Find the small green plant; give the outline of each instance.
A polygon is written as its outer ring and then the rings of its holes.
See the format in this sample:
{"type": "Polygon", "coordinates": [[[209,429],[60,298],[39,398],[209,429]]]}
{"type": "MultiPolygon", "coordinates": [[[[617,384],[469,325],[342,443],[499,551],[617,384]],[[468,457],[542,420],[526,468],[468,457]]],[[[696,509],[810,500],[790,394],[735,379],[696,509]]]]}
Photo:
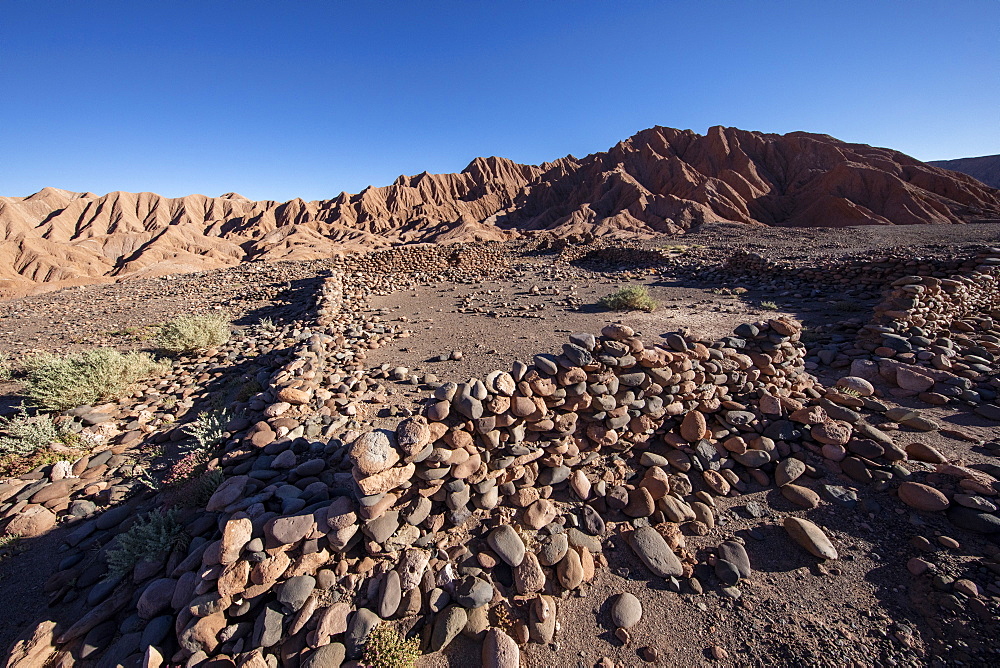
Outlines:
{"type": "Polygon", "coordinates": [[[659,304],[649,295],[648,290],[645,286],[625,286],[613,293],[600,299],[599,303],[606,308],[617,311],[638,310],[652,312],[659,304]]]}
{"type": "Polygon", "coordinates": [[[269,317],[263,317],[258,321],[257,325],[257,329],[262,332],[273,332],[277,330],[276,325],[273,320],[269,317]]]}
{"type": "Polygon", "coordinates": [[[778,310],[778,305],[773,301],[766,300],[760,302],[760,308],[767,310],[778,310]]]}
{"type": "Polygon", "coordinates": [[[0,418],[0,431],[6,432],[6,436],[0,437],[0,454],[28,455],[42,448],[46,448],[55,441],[60,440],[60,432],[49,415],[43,414],[29,416],[23,405],[17,414],[9,418],[0,418]]]}
{"type": "Polygon", "coordinates": [[[406,641],[397,629],[387,623],[379,623],[370,633],[366,642],[363,664],[370,668],[413,668],[421,655],[419,647],[419,639],[415,638],[406,641]]]}
{"type": "Polygon", "coordinates": [[[231,413],[227,407],[202,413],[189,425],[183,431],[194,438],[197,443],[196,451],[207,452],[221,443],[225,439],[226,427],[233,418],[231,413]]]}
{"type": "Polygon", "coordinates": [[[155,344],[164,350],[175,353],[185,353],[218,346],[227,342],[230,337],[230,321],[227,314],[220,313],[201,315],[185,315],[179,316],[161,326],[155,338],[155,344]]]}
{"type": "Polygon", "coordinates": [[[116,399],[124,396],[137,381],[164,371],[164,366],[158,363],[147,353],[136,352],[122,353],[112,348],[99,348],[81,353],[62,356],[42,353],[29,361],[25,386],[27,395],[36,403],[48,409],[63,410],[85,404],[116,399]]]}
{"type": "Polygon", "coordinates": [[[212,469],[191,480],[183,488],[183,501],[181,505],[188,507],[199,508],[206,505],[214,493],[224,480],[224,475],[221,469],[212,469]]]}
{"type": "Polygon", "coordinates": [[[172,509],[162,512],[154,511],[138,519],[128,530],[117,537],[115,546],[107,551],[106,558],[110,573],[114,575],[123,575],[129,572],[140,562],[156,560],[176,548],[184,548],[190,539],[177,519],[177,511],[172,509]]]}

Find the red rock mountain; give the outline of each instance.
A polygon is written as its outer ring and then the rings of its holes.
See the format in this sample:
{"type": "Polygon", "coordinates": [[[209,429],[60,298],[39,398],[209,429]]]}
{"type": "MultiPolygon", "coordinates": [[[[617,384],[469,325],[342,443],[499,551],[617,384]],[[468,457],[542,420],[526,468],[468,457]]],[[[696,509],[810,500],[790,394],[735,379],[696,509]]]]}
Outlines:
{"type": "Polygon", "coordinates": [[[993,188],[1000,188],[1000,155],[985,156],[936,161],[930,161],[926,164],[966,174],[993,188]]]}
{"type": "Polygon", "coordinates": [[[510,239],[544,231],[557,236],[585,233],[631,237],[681,233],[706,221],[785,226],[1000,222],[1000,192],[968,176],[931,166],[893,150],[845,143],[828,136],[798,132],[780,136],[714,126],[704,137],[692,132],[654,126],[605,151],[580,159],[570,156],[536,167],[496,157],[476,159],[459,174],[401,176],[391,185],[322,201],[252,201],[232,192],[215,198],[196,195],[172,199],[149,193],[112,192],[102,196],[48,188],[28,197],[0,197],[0,293],[8,295],[78,284],[201,270],[253,260],[309,259],[403,243],[510,239]]]}

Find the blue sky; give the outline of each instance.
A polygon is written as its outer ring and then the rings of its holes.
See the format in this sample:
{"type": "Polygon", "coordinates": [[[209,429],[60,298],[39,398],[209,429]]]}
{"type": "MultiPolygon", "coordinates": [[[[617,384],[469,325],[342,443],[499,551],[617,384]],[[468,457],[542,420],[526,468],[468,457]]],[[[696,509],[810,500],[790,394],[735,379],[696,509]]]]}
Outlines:
{"type": "Polygon", "coordinates": [[[171,196],[236,191],[254,199],[325,198],[391,182],[400,173],[460,171],[476,155],[501,155],[528,164],[603,150],[643,128],[660,125],[704,131],[715,124],[778,133],[800,130],[830,134],[843,140],[891,147],[925,160],[1000,153],[1000,3],[995,0],[821,2],[701,1],[367,2],[78,2],[0,0],[0,195],[27,195],[47,185],[102,193],[113,190],[152,191],[171,196]]]}

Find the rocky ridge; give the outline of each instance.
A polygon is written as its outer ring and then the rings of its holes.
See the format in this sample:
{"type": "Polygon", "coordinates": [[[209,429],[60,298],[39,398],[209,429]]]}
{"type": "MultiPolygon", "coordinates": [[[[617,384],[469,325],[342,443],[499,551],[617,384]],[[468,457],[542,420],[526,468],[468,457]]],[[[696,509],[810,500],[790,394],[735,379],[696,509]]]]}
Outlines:
{"type": "Polygon", "coordinates": [[[252,201],[232,193],[217,197],[197,195],[170,199],[151,193],[112,192],[101,196],[47,188],[28,197],[0,197],[0,294],[11,295],[64,286],[205,270],[256,260],[304,260],[398,244],[504,240],[541,234],[559,237],[643,237],[681,233],[704,223],[723,222],[775,226],[830,226],[947,223],[1000,220],[1000,194],[972,178],[925,164],[892,150],[842,142],[825,135],[798,133],[775,135],[714,126],[704,135],[656,126],[642,131],[606,151],[578,159],[571,156],[533,167],[496,157],[474,159],[461,173],[400,176],[393,184],[321,201],[252,201]]]}

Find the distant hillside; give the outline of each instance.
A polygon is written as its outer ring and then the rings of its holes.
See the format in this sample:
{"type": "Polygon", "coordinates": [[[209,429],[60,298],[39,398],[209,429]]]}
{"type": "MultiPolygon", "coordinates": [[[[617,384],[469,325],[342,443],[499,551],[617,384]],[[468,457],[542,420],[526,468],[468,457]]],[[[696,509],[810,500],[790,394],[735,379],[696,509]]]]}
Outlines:
{"type": "Polygon", "coordinates": [[[983,183],[994,188],[1000,188],[1000,155],[985,156],[936,161],[931,161],[927,164],[969,175],[977,179],[983,183]]]}
{"type": "Polygon", "coordinates": [[[49,188],[27,197],[0,197],[0,297],[79,284],[204,270],[254,260],[302,260],[416,242],[444,243],[514,239],[541,233],[562,237],[585,235],[638,238],[681,233],[702,223],[722,222],[791,227],[1000,222],[1000,192],[968,176],[932,166],[893,150],[843,142],[827,135],[796,132],[781,136],[714,126],[703,136],[687,130],[656,127],[639,132],[608,150],[580,158],[569,156],[535,166],[496,157],[474,159],[461,173],[400,176],[394,183],[320,201],[252,201],[232,192],[215,198],[197,195],[171,199],[152,193],[113,192],[101,196],[49,188]]]}

